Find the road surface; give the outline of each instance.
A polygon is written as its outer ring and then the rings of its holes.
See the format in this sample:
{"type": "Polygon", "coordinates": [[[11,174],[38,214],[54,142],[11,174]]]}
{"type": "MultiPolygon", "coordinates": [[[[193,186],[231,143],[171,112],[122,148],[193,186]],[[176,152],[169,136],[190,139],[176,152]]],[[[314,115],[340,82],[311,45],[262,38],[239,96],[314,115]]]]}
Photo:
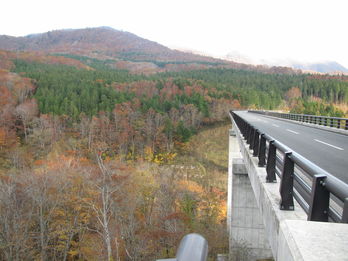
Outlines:
{"type": "Polygon", "coordinates": [[[261,131],[271,136],[282,143],[328,172],[348,184],[348,136],[341,134],[319,129],[298,124],[278,119],[244,111],[236,111],[235,113],[240,116],[261,131]]]}

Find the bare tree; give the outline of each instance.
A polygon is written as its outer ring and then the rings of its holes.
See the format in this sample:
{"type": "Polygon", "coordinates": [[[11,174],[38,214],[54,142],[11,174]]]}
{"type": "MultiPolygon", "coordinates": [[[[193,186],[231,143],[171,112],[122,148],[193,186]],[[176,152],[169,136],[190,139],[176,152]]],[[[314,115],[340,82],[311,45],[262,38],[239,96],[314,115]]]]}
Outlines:
{"type": "MultiPolygon", "coordinates": [[[[114,234],[111,230],[112,221],[113,217],[113,213],[112,209],[114,208],[115,202],[113,199],[114,196],[119,189],[119,184],[115,184],[113,177],[115,174],[106,167],[101,156],[97,154],[96,157],[98,165],[98,172],[99,172],[97,180],[95,183],[94,187],[97,191],[98,197],[97,199],[87,203],[90,208],[94,211],[96,219],[100,229],[96,228],[90,228],[90,230],[98,233],[104,241],[107,254],[107,261],[112,260],[113,257],[112,252],[112,237],[114,234]]],[[[116,254],[119,261],[119,256],[118,250],[116,254]]],[[[116,236],[115,238],[116,242],[117,240],[116,236]]]]}
{"type": "Polygon", "coordinates": [[[29,232],[30,228],[30,223],[33,213],[33,209],[27,196],[23,186],[13,178],[10,178],[6,181],[0,181],[0,243],[1,247],[0,256],[0,260],[27,260],[32,258],[30,248],[30,243],[31,237],[29,232]]]}
{"type": "Polygon", "coordinates": [[[19,119],[22,121],[25,140],[27,143],[28,130],[28,126],[31,121],[38,113],[38,108],[35,100],[33,99],[29,100],[28,100],[21,104],[16,107],[15,112],[19,119]]]}

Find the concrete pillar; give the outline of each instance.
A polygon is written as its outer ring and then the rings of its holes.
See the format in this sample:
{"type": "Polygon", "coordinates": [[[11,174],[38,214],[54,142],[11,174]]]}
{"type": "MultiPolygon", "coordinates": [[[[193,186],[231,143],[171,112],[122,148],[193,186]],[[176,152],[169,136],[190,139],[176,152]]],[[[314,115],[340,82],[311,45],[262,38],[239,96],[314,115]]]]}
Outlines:
{"type": "Polygon", "coordinates": [[[229,233],[230,251],[231,260],[238,260],[245,261],[254,260],[272,257],[272,253],[266,237],[261,215],[259,210],[257,204],[245,166],[239,150],[239,145],[234,133],[230,129],[229,146],[229,174],[228,187],[228,221],[227,221],[229,233]]]}

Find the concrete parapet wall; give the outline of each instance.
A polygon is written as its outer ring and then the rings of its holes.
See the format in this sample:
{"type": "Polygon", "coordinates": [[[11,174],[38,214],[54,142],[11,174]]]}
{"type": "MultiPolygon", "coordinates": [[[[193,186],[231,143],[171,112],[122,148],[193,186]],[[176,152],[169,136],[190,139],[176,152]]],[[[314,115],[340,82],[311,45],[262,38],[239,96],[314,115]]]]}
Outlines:
{"type": "Polygon", "coordinates": [[[251,185],[245,165],[240,153],[238,142],[235,136],[230,136],[229,152],[229,193],[228,224],[230,231],[230,251],[232,260],[244,261],[255,260],[262,258],[269,258],[273,256],[269,246],[268,241],[265,236],[265,232],[263,223],[251,185]]]}
{"type": "Polygon", "coordinates": [[[295,211],[284,211],[279,209],[280,196],[279,191],[279,183],[266,183],[266,169],[258,167],[258,159],[252,156],[245,141],[242,139],[238,129],[234,124],[234,129],[236,136],[230,138],[238,140],[241,155],[242,155],[251,185],[265,230],[265,234],[271,247],[274,259],[280,261],[295,261],[302,260],[306,261],[323,260],[348,260],[348,224],[340,224],[316,222],[307,221],[307,215],[295,200],[295,211]]]}
{"type": "Polygon", "coordinates": [[[348,224],[333,223],[315,222],[292,220],[284,220],[280,225],[279,235],[278,260],[287,261],[297,260],[310,261],[326,260],[339,261],[348,261],[348,224]]]}

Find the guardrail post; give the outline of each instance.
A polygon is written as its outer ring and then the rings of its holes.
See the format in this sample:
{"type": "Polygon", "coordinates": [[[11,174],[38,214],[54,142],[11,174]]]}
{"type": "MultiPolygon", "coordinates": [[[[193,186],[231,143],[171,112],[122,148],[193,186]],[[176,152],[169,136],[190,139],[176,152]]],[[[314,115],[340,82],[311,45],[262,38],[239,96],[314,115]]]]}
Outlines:
{"type": "Polygon", "coordinates": [[[247,144],[250,144],[251,143],[251,139],[253,130],[253,128],[250,124],[248,128],[247,138],[246,136],[247,144]]]}
{"type": "Polygon", "coordinates": [[[259,145],[259,149],[258,160],[259,158],[258,166],[260,167],[264,167],[265,163],[266,164],[265,160],[266,150],[266,141],[265,134],[261,134],[259,145]]]}
{"type": "Polygon", "coordinates": [[[346,130],[348,130],[348,120],[346,120],[345,129],[346,130]]]}
{"type": "Polygon", "coordinates": [[[280,186],[280,193],[281,197],[280,208],[282,210],[294,210],[293,195],[293,183],[294,167],[294,163],[290,157],[291,157],[292,152],[285,152],[284,160],[284,164],[283,168],[281,181],[280,186]]]}
{"type": "Polygon", "coordinates": [[[244,123],[240,118],[239,120],[240,124],[242,127],[242,133],[243,137],[246,137],[246,134],[248,130],[248,126],[245,121],[244,123]]]}
{"type": "Polygon", "coordinates": [[[258,156],[259,150],[259,131],[256,129],[255,129],[253,141],[253,156],[258,156]]]}
{"type": "Polygon", "coordinates": [[[243,133],[244,139],[248,140],[247,139],[249,130],[249,126],[246,122],[245,125],[245,132],[243,133]]]}
{"type": "Polygon", "coordinates": [[[248,135],[249,131],[249,126],[245,121],[244,126],[245,124],[245,130],[243,134],[244,138],[247,140],[248,135]]]}
{"type": "Polygon", "coordinates": [[[334,119],[331,118],[330,123],[330,127],[334,127],[334,119]]]}
{"type": "Polygon", "coordinates": [[[319,174],[315,175],[314,174],[312,185],[311,200],[309,206],[308,220],[311,221],[316,221],[327,222],[328,220],[328,214],[329,204],[330,194],[328,190],[326,189],[325,184],[326,175],[319,174]]]}
{"type": "Polygon", "coordinates": [[[343,211],[341,222],[342,223],[348,223],[348,198],[345,198],[344,202],[343,211]]]}
{"type": "Polygon", "coordinates": [[[341,126],[341,120],[338,120],[337,127],[339,130],[341,126]]]}
{"type": "Polygon", "coordinates": [[[249,148],[250,150],[253,149],[255,136],[256,130],[253,126],[250,134],[250,141],[249,148]]]}
{"type": "Polygon", "coordinates": [[[268,183],[276,182],[275,172],[276,164],[276,148],[274,143],[275,141],[273,140],[271,141],[269,141],[269,145],[267,161],[266,172],[267,172],[266,181],[268,183]]]}

